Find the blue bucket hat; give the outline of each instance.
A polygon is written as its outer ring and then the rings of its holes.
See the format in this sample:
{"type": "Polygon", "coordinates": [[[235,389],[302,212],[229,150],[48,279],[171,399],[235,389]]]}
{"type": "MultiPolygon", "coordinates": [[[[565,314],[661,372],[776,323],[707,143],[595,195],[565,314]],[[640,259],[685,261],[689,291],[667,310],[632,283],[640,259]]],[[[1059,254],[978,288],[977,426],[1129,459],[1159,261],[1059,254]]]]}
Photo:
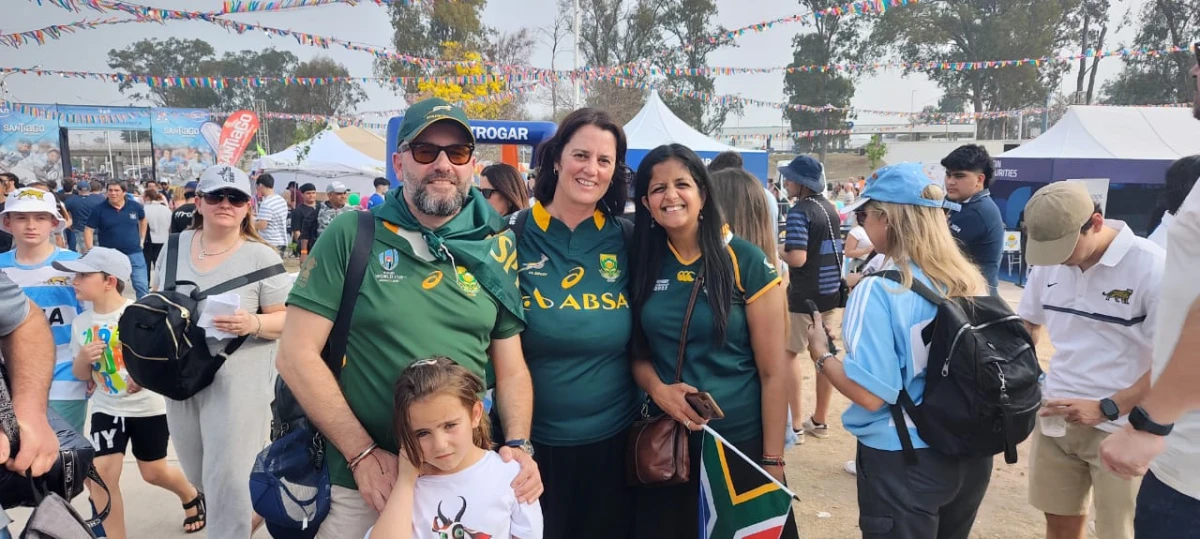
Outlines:
{"type": "Polygon", "coordinates": [[[817,193],[822,193],[825,189],[825,177],[822,164],[814,158],[801,154],[779,170],[785,180],[805,186],[817,193]]]}
{"type": "Polygon", "coordinates": [[[920,163],[899,163],[884,167],[878,170],[866,181],[866,185],[859,199],[846,206],[842,211],[848,212],[858,208],[870,200],[898,204],[937,208],[943,208],[945,200],[933,200],[922,197],[922,192],[934,182],[925,172],[920,163]]]}

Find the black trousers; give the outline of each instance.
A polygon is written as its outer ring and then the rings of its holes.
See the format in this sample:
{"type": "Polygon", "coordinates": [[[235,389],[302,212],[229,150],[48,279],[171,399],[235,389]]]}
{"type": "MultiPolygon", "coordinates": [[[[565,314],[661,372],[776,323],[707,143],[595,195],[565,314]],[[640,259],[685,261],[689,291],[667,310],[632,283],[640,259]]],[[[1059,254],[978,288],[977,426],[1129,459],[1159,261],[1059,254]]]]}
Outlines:
{"type": "Polygon", "coordinates": [[[989,457],[965,460],[947,457],[929,449],[917,449],[918,464],[906,465],[902,451],[884,451],[870,448],[859,443],[856,456],[858,500],[860,515],[859,524],[863,539],[968,539],[977,513],[989,485],[993,458],[989,457]]]}
{"type": "MultiPolygon", "coordinates": [[[[689,438],[690,481],[684,484],[665,487],[637,488],[636,507],[634,513],[634,531],[631,537],[638,539],[694,539],[699,536],[699,482],[701,458],[701,433],[692,433],[689,438]]],[[[742,442],[732,442],[735,447],[752,458],[763,454],[762,437],[742,442]]],[[[780,539],[798,539],[799,535],[793,512],[789,514],[780,539]]]]}
{"type": "Polygon", "coordinates": [[[625,483],[625,448],[627,433],[624,431],[608,439],[582,446],[562,447],[534,444],[535,456],[546,492],[540,498],[546,539],[604,539],[629,537],[632,521],[634,494],[625,483]]]}

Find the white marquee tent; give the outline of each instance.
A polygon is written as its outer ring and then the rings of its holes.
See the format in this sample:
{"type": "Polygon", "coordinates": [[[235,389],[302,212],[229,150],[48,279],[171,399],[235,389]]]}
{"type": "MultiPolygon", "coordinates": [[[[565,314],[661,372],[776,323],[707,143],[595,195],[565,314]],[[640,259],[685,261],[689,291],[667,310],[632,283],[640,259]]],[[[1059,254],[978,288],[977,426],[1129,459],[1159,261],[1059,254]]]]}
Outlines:
{"type": "Polygon", "coordinates": [[[291,181],[302,183],[312,182],[321,193],[331,181],[339,181],[347,185],[351,191],[366,195],[374,191],[373,178],[385,176],[386,142],[382,137],[359,127],[341,127],[331,126],[308,140],[290,147],[278,153],[261,157],[252,164],[252,168],[271,174],[275,179],[279,191],[291,181]]]}
{"type": "Polygon", "coordinates": [[[640,112],[624,126],[628,146],[627,161],[635,170],[643,157],[651,150],[663,144],[676,143],[689,147],[707,162],[720,152],[735,151],[742,155],[746,169],[765,182],[768,174],[767,151],[738,148],[720,142],[696,130],[675,115],[661,99],[656,91],[651,91],[646,103],[640,112]]]}

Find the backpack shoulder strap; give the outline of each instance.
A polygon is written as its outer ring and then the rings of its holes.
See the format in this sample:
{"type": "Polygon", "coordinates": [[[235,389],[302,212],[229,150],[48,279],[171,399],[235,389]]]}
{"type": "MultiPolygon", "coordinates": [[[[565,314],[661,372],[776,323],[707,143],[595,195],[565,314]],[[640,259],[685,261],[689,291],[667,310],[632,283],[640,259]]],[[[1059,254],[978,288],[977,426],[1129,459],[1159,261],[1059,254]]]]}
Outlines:
{"type": "Polygon", "coordinates": [[[176,286],[176,279],[178,262],[179,242],[180,233],[174,233],[169,236],[167,250],[165,276],[163,286],[163,290],[173,290],[176,286]]]}
{"type": "Polygon", "coordinates": [[[510,214],[506,219],[506,229],[513,231],[515,241],[519,245],[522,234],[526,224],[530,217],[531,209],[527,208],[510,214]]]}
{"type": "MultiPolygon", "coordinates": [[[[911,290],[936,306],[940,306],[946,299],[926,286],[926,285],[918,280],[914,279],[911,286],[911,290]]],[[[883,270],[871,274],[872,277],[880,277],[888,279],[898,283],[902,283],[902,277],[899,270],[883,270]]]]}
{"type": "Polygon", "coordinates": [[[337,316],[327,342],[328,352],[326,362],[335,378],[339,377],[348,342],[351,320],[368,264],[375,235],[375,215],[369,211],[360,211],[358,215],[357,230],[350,258],[348,262],[337,316]]]}
{"type": "Polygon", "coordinates": [[[899,392],[897,403],[889,406],[890,411],[900,441],[906,464],[911,465],[918,464],[918,456],[912,443],[911,436],[908,430],[904,414],[907,410],[910,416],[918,413],[916,407],[907,391],[903,389],[899,392]]]}
{"type": "Polygon", "coordinates": [[[284,266],[280,263],[253,271],[245,275],[240,276],[221,283],[206,290],[193,293],[192,296],[197,302],[211,296],[227,292],[286,272],[284,266]]]}

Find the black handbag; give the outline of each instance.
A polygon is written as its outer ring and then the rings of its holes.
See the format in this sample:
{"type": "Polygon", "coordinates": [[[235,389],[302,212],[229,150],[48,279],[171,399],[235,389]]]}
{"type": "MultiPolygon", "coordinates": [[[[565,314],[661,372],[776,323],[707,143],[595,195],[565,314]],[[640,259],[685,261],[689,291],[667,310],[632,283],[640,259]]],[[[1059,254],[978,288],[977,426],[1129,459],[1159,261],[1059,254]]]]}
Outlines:
{"type": "MultiPolygon", "coordinates": [[[[47,413],[49,425],[55,431],[59,444],[59,457],[49,472],[37,478],[0,468],[0,507],[38,507],[47,493],[53,493],[68,501],[83,492],[86,479],[91,479],[108,491],[93,465],[95,450],[90,441],[52,410],[47,413]]],[[[20,446],[19,430],[8,386],[6,369],[0,366],[0,426],[9,440],[11,456],[18,454],[20,446]]],[[[97,518],[88,522],[97,522],[107,516],[108,510],[107,506],[97,518]]]]}

